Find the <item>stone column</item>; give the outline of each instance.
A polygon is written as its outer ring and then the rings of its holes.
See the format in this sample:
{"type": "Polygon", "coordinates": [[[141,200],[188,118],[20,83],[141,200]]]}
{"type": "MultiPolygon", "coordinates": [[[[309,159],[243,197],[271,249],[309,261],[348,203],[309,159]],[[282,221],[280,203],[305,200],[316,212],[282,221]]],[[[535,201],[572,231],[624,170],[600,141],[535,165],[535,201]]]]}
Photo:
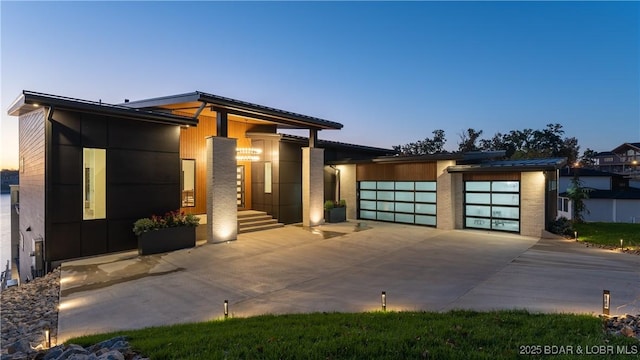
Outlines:
{"type": "Polygon", "coordinates": [[[447,168],[455,165],[455,161],[449,160],[437,161],[436,169],[437,173],[437,229],[450,230],[454,229],[455,223],[456,202],[455,204],[456,195],[455,192],[456,190],[453,184],[452,174],[448,173],[447,168]]]}
{"type": "Polygon", "coordinates": [[[236,146],[237,140],[223,137],[207,137],[206,141],[207,161],[207,239],[209,243],[218,243],[237,239],[237,201],[236,178],[236,146]]]}
{"type": "Polygon", "coordinates": [[[319,225],[323,223],[324,217],[324,149],[305,147],[302,150],[302,190],[303,226],[307,227],[319,225]]]}

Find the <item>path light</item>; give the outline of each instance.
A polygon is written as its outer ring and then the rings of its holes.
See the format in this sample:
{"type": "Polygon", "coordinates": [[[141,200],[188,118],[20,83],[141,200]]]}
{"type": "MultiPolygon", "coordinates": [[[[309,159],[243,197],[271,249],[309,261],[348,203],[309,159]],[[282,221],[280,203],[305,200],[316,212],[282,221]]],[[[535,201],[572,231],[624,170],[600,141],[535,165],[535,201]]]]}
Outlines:
{"type": "Polygon", "coordinates": [[[610,315],[610,291],[608,290],[603,290],[603,311],[602,309],[603,314],[608,315],[610,315]]]}
{"type": "Polygon", "coordinates": [[[574,231],[574,236],[576,241],[578,241],[578,232],[576,231],[574,231]]]}
{"type": "Polygon", "coordinates": [[[382,310],[385,311],[386,311],[386,292],[384,291],[382,291],[381,296],[382,310]]]}
{"type": "Polygon", "coordinates": [[[51,332],[49,326],[46,326],[44,329],[44,346],[47,350],[48,349],[51,347],[51,332]]]}
{"type": "Polygon", "coordinates": [[[228,317],[228,300],[224,300],[224,318],[227,319],[228,317]]]}
{"type": "Polygon", "coordinates": [[[621,250],[624,250],[623,245],[623,239],[620,239],[620,244],[621,250]]]}

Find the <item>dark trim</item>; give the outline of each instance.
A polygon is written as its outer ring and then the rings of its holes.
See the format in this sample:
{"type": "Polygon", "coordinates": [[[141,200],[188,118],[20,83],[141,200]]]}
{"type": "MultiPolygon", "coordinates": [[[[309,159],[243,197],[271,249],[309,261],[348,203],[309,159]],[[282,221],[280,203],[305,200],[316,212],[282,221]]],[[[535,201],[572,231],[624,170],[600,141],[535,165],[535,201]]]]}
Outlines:
{"type": "Polygon", "coordinates": [[[228,116],[227,112],[223,111],[218,111],[216,114],[216,136],[221,137],[228,137],[228,116]]]}
{"type": "Polygon", "coordinates": [[[566,165],[566,158],[551,158],[547,159],[512,160],[500,161],[490,161],[478,164],[460,165],[451,166],[447,168],[447,172],[452,173],[483,172],[519,172],[542,171],[553,171],[561,169],[562,167],[566,165]]]}

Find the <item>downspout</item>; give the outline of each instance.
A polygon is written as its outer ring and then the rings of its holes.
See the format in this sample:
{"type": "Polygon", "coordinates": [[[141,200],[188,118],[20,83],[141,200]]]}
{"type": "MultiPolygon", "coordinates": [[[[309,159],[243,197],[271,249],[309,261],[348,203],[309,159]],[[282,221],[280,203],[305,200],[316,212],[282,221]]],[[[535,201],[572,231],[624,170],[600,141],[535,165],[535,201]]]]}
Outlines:
{"type": "Polygon", "coordinates": [[[336,180],[336,189],[335,187],[336,202],[339,202],[340,200],[340,169],[333,165],[330,165],[331,168],[335,170],[336,180]]]}
{"type": "Polygon", "coordinates": [[[50,271],[51,265],[49,261],[48,250],[46,239],[48,233],[49,227],[47,216],[48,210],[48,199],[52,193],[50,177],[50,166],[49,161],[52,151],[51,126],[55,109],[51,104],[48,108],[47,120],[45,123],[45,183],[44,210],[45,217],[44,222],[44,234],[42,243],[43,249],[41,250],[44,263],[44,274],[46,274],[50,271]]]}

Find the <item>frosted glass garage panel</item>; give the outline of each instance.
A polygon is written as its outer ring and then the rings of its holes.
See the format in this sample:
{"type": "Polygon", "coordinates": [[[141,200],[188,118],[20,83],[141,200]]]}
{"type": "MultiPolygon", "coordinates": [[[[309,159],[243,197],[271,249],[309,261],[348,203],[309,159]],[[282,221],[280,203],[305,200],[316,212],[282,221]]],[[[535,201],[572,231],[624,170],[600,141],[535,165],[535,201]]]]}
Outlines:
{"type": "Polygon", "coordinates": [[[428,202],[435,203],[436,201],[436,193],[424,192],[417,192],[415,195],[415,201],[418,202],[428,202]]]}
{"type": "Polygon", "coordinates": [[[467,181],[469,182],[466,182],[466,191],[487,191],[487,192],[491,190],[491,182],[467,181]]]}
{"type": "Polygon", "coordinates": [[[377,210],[382,211],[388,211],[393,212],[394,210],[394,203],[392,202],[379,202],[381,201],[377,202],[377,210]]]}
{"type": "Polygon", "coordinates": [[[415,201],[413,192],[395,192],[395,200],[398,201],[402,201],[411,202],[415,201]]]}
{"type": "Polygon", "coordinates": [[[360,208],[366,210],[376,210],[376,203],[375,201],[365,200],[361,200],[360,203],[360,208]]]}
{"type": "Polygon", "coordinates": [[[414,222],[414,215],[404,214],[395,214],[395,221],[398,222],[405,223],[409,223],[413,224],[414,222]]]}
{"type": "Polygon", "coordinates": [[[362,210],[360,212],[360,217],[363,219],[370,219],[375,220],[376,218],[376,211],[362,210]]]}
{"type": "Polygon", "coordinates": [[[436,225],[436,218],[435,216],[417,215],[415,217],[415,222],[416,224],[434,226],[436,225]]]}
{"type": "Polygon", "coordinates": [[[377,189],[380,190],[394,190],[394,182],[379,181],[378,183],[377,181],[377,189]]]}
{"type": "Polygon", "coordinates": [[[466,205],[466,215],[469,216],[490,217],[491,213],[491,208],[490,206],[470,205],[466,205]]]}
{"type": "Polygon", "coordinates": [[[377,200],[386,200],[393,201],[394,199],[394,192],[390,191],[378,191],[377,194],[377,200]]]}
{"type": "Polygon", "coordinates": [[[368,189],[375,190],[376,188],[376,182],[374,181],[364,181],[360,182],[360,189],[368,189]]]}
{"type": "Polygon", "coordinates": [[[519,205],[519,194],[503,194],[495,193],[493,194],[492,195],[492,204],[497,205],[512,205],[516,206],[519,205]]]}
{"type": "Polygon", "coordinates": [[[490,229],[491,229],[491,220],[487,219],[476,218],[470,217],[466,217],[465,221],[466,223],[466,227],[469,228],[490,229]]]}
{"type": "Polygon", "coordinates": [[[436,214],[436,205],[432,204],[420,204],[416,203],[415,206],[415,212],[418,214],[436,214]]]}
{"type": "Polygon", "coordinates": [[[495,217],[499,218],[518,219],[520,218],[519,210],[521,210],[517,207],[503,207],[493,206],[492,209],[492,216],[495,217]]]}
{"type": "Polygon", "coordinates": [[[414,182],[396,182],[395,185],[395,190],[403,190],[410,191],[414,190],[414,182]]]}
{"type": "Polygon", "coordinates": [[[371,191],[367,190],[365,191],[361,191],[360,194],[360,198],[363,199],[372,200],[376,200],[376,191],[371,191]]]}
{"type": "Polygon", "coordinates": [[[487,204],[487,205],[491,203],[491,198],[490,194],[486,193],[466,193],[465,196],[465,202],[471,204],[487,204]]]}
{"type": "Polygon", "coordinates": [[[377,218],[378,220],[394,222],[394,215],[393,213],[383,212],[378,212],[377,214],[377,218]]]}
{"type": "Polygon", "coordinates": [[[395,211],[398,212],[413,213],[414,211],[414,204],[412,203],[395,203],[395,211]]]}
{"type": "Polygon", "coordinates": [[[416,182],[415,185],[415,190],[418,191],[436,191],[436,182],[416,182]]]}
{"type": "Polygon", "coordinates": [[[519,223],[518,221],[506,220],[495,220],[494,218],[492,229],[495,230],[504,231],[515,232],[519,232],[519,223]]]}
{"type": "Polygon", "coordinates": [[[519,182],[517,181],[493,181],[492,184],[492,191],[495,192],[519,192],[519,182]]]}

